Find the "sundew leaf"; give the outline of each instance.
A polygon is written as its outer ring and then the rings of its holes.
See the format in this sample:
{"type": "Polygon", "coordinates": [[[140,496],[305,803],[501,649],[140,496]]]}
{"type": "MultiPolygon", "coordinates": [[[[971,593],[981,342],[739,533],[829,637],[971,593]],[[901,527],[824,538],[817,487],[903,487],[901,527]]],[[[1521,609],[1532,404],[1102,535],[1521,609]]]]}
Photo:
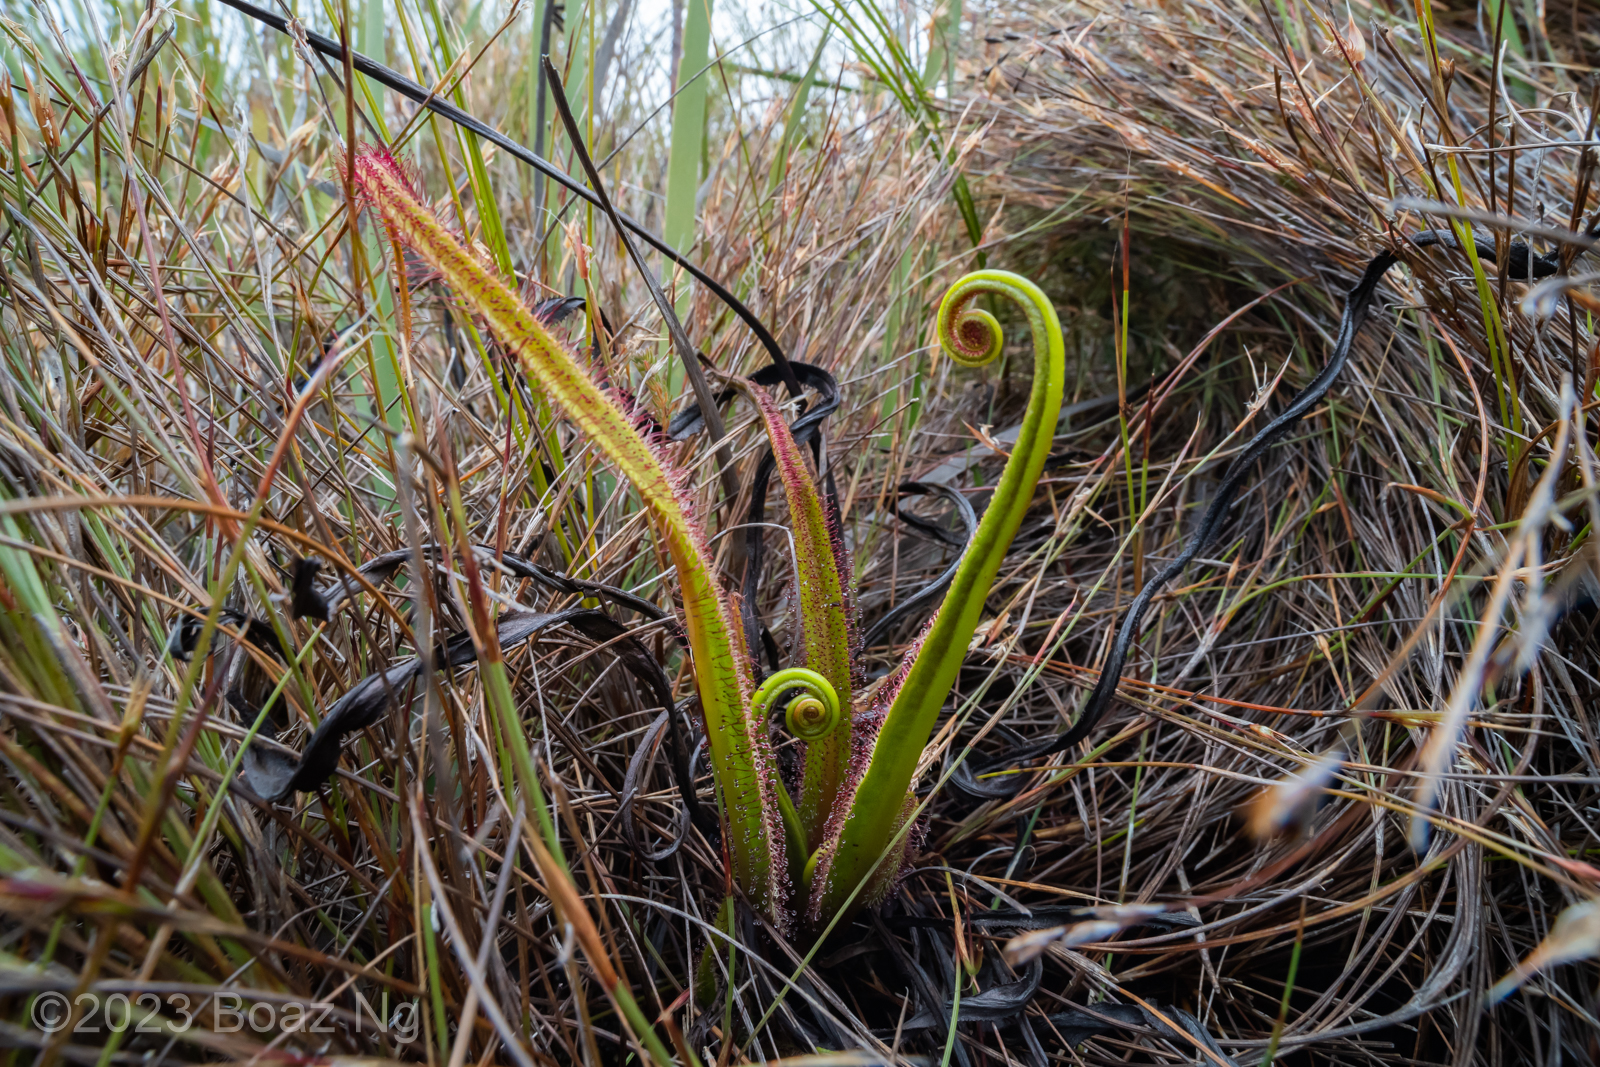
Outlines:
{"type": "Polygon", "coordinates": [[[601,388],[496,271],[476,257],[433,215],[389,153],[368,149],[355,155],[355,176],[362,194],[401,241],[419,253],[481,318],[563,413],[631,482],[652,516],[679,577],[687,635],[715,773],[722,794],[733,877],[759,907],[777,914],[781,897],[777,880],[784,868],[764,723],[754,723],[746,713],[751,686],[750,672],[727,604],[707,562],[702,532],[664,466],[621,406],[601,388]]]}
{"type": "Polygon", "coordinates": [[[1035,351],[1034,380],[1022,427],[995,493],[962,560],[936,618],[898,676],[898,688],[873,745],[870,763],[849,800],[837,837],[822,847],[812,888],[811,917],[823,920],[867,903],[895,872],[895,856],[905,840],[900,815],[918,760],[959,671],[1001,563],[1029,507],[1052,442],[1064,390],[1065,358],[1060,322],[1050,301],[1031,281],[1010,272],[987,270],[967,275],[948,292],[938,314],[938,334],[947,354],[965,365],[980,365],[997,357],[1003,343],[999,323],[988,312],[971,307],[979,293],[1011,299],[1028,319],[1035,351]]]}
{"type": "MultiPolygon", "coordinates": [[[[963,792],[985,799],[999,799],[1012,794],[1019,779],[1010,777],[985,781],[977,777],[984,769],[1009,763],[1018,763],[1066,751],[1090,734],[1115,698],[1123,666],[1142,625],[1145,611],[1162,588],[1185,569],[1218,535],[1235,499],[1259,460],[1319,402],[1342,373],[1384,274],[1399,260],[1395,254],[1384,250],[1370,261],[1357,284],[1345,294],[1345,308],[1332,354],[1317,375],[1287,403],[1286,407],[1244,445],[1228,466],[1199,523],[1184,548],[1144,585],[1126,610],[1097,681],[1076,722],[1065,731],[1011,751],[996,761],[964,761],[954,779],[963,792]]],[[[1416,236],[1417,243],[1427,245],[1440,243],[1439,231],[1424,231],[1416,236]]],[[[1527,262],[1527,248],[1523,246],[1523,263],[1527,262]]]]}
{"type": "MultiPolygon", "coordinates": [[[[815,481],[806,465],[804,452],[795,440],[777,405],[758,388],[748,390],[763,420],[786,497],[794,546],[806,667],[825,677],[846,707],[851,697],[851,638],[844,585],[839,570],[832,533],[815,481]]],[[[818,846],[850,759],[851,715],[843,714],[825,736],[807,742],[805,770],[798,814],[805,833],[808,851],[818,846]]]]}

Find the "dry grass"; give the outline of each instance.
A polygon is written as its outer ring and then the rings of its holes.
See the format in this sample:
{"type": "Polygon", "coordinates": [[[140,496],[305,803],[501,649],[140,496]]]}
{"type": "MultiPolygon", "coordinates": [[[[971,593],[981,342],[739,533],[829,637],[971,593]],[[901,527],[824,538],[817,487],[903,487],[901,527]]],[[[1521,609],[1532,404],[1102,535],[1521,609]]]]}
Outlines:
{"type": "MultiPolygon", "coordinates": [[[[1189,931],[1053,959],[1044,986],[1075,998],[1107,986],[1187,1007],[1241,1063],[1271,1045],[1318,1062],[1575,1062],[1595,1054],[1594,968],[1557,969],[1517,998],[1485,1011],[1482,992],[1548,933],[1557,912],[1596,893],[1595,841],[1597,649],[1594,638],[1593,415],[1570,421],[1558,444],[1563,382],[1591,401],[1598,367],[1590,299],[1540,322],[1519,308],[1527,286],[1478,275],[1507,341],[1492,349],[1471,265],[1457,252],[1412,249],[1392,273],[1341,384],[1263,468],[1220,543],[1161,600],[1124,675],[1125,710],[1089,763],[1034,782],[1014,803],[937,818],[929,841],[954,867],[999,873],[1012,863],[1013,819],[1037,820],[1015,876],[1112,902],[1202,900],[1204,944],[1189,931]],[[1350,752],[1331,801],[1302,836],[1254,846],[1237,814],[1259,786],[1335,748],[1350,752]],[[1446,708],[1465,700],[1473,725],[1449,769],[1424,855],[1407,848],[1422,744],[1446,708]],[[1519,524],[1546,473],[1573,525],[1519,524]],[[1504,616],[1489,601],[1501,580],[1517,590],[1504,616]],[[1487,664],[1472,659],[1473,642],[1489,629],[1487,664]]],[[[1500,89],[1469,10],[1437,13],[1443,69],[1432,62],[1410,7],[1358,9],[1341,45],[1318,7],[1290,4],[1285,25],[1256,5],[1221,2],[1152,9],[1057,3],[991,19],[970,120],[984,129],[969,175],[990,198],[1005,198],[1006,262],[1048,267],[1082,356],[1079,396],[1111,393],[1157,379],[1162,402],[1129,404],[1126,422],[1076,429],[1053,479],[1051,513],[993,604],[1027,633],[1070,633],[1045,670],[1058,684],[1025,685],[1038,639],[1004,644],[979,721],[1010,691],[1005,726],[1052,730],[1093,677],[1117,609],[1181,540],[1247,422],[1257,386],[1282,373],[1269,410],[1325,361],[1342,293],[1379,249],[1447,219],[1391,208],[1394,198],[1444,199],[1564,231],[1591,223],[1594,156],[1564,145],[1489,156],[1483,148],[1592,137],[1591,83],[1578,77],[1600,45],[1592,12],[1549,12],[1549,36],[1507,56],[1500,89]],[[1181,362],[1209,328],[1270,290],[1276,294],[1232,324],[1191,364],[1181,362]],[[1115,339],[1126,269],[1131,273],[1127,348],[1115,339]],[[1125,268],[1117,244],[1126,226],[1131,252],[1125,268]]],[[[1479,228],[1505,242],[1521,227],[1479,228]]]]}
{"type": "MultiPolygon", "coordinates": [[[[135,77],[126,73],[165,27],[70,7],[62,35],[32,8],[10,10],[15,146],[0,177],[8,224],[0,254],[0,954],[5,1043],[17,1064],[361,1056],[445,1063],[619,1063],[639,1055],[599,976],[618,973],[679,1058],[731,1063],[845,1048],[967,1065],[1024,1062],[1578,1062],[1598,1052],[1594,964],[1552,967],[1495,1008],[1482,995],[1548,934],[1558,913],[1597,894],[1600,656],[1595,655],[1594,412],[1562,420],[1562,382],[1591,402],[1600,361],[1584,292],[1541,321],[1519,309],[1526,288],[1447,250],[1408,251],[1327,402],[1268,457],[1220,543],[1155,605],[1113,713],[1084,752],[1029,774],[1013,800],[976,803],[945,787],[929,803],[923,848],[890,904],[807,952],[739,909],[725,916],[722,856],[698,830],[658,860],[681,815],[651,697],[605,648],[563,629],[506,651],[511,685],[554,810],[512,794],[478,672],[440,674],[345,743],[339,772],[319,791],[268,804],[235,771],[250,715],[281,676],[289,753],[355,682],[501,606],[551,610],[581,601],[461,556],[365,590],[324,624],[287,618],[293,560],[319,557],[325,579],[422,542],[488,544],[671,607],[672,583],[625,489],[504,365],[436,283],[412,273],[410,329],[397,306],[392,249],[347,215],[337,152],[351,120],[343,78],[204,5],[135,77]],[[1046,955],[1018,981],[1001,948],[1019,927],[1004,897],[1027,906],[1163,903],[1191,925],[1135,929],[1046,955]],[[1298,834],[1257,842],[1240,811],[1261,788],[1336,748],[1348,753],[1330,800],[1298,834]],[[166,1032],[39,1036],[28,1022],[47,993],[106,999],[154,989],[166,1032]],[[169,629],[212,604],[277,621],[297,669],[224,633],[194,667],[167,654],[169,629]],[[1452,702],[1471,711],[1421,854],[1408,847],[1423,745],[1452,702]],[[217,993],[253,1005],[330,1002],[329,1033],[218,1030],[217,993]],[[570,872],[559,886],[540,881],[524,830],[539,816],[555,820],[570,872]],[[606,963],[552,919],[552,897],[581,900],[606,963]],[[311,367],[337,364],[286,434],[311,367]],[[367,1004],[417,1026],[379,1033],[367,1004]],[[199,1023],[176,1033],[180,994],[199,1023]],[[620,812],[634,786],[632,839],[620,812]]],[[[1061,729],[1089,689],[1120,609],[1182,538],[1228,456],[1326,357],[1344,291],[1374,252],[1441,218],[1392,210],[1393,197],[1442,198],[1553,228],[1583,228],[1593,161],[1567,145],[1485,155],[1479,148],[1581,137],[1600,25],[1575,7],[1508,49],[1502,90],[1470,12],[1438,13],[1444,78],[1408,9],[1362,8],[1341,49],[1313,8],[1213,0],[1163,9],[1072,3],[975,13],[946,127],[979,202],[989,262],[1038,277],[1058,300],[1075,363],[1058,455],[990,601],[993,616],[927,755],[924,791],[959,757],[1061,729]]],[[[793,143],[784,140],[794,83],[730,71],[716,86],[698,262],[741,294],[796,358],[825,365],[845,387],[827,435],[868,624],[943,568],[950,550],[889,517],[894,486],[932,471],[977,498],[996,468],[973,439],[1012,425],[1028,392],[1017,362],[960,372],[923,349],[931,302],[974,258],[950,196],[952,175],[886,94],[835,88],[826,69],[793,143]]],[[[382,125],[403,131],[428,196],[538,291],[587,294],[608,319],[595,359],[662,421],[681,405],[649,300],[598,213],[537,214],[534,183],[501,153],[481,169],[449,128],[386,99],[382,125]]],[[[457,102],[498,129],[532,142],[527,18],[507,33],[408,1],[389,24],[389,59],[423,81],[483,48],[457,102]]],[[[658,225],[665,129],[641,80],[621,79],[596,143],[644,130],[604,171],[623,209],[658,225]]],[[[699,291],[685,326],[717,368],[749,372],[765,359],[736,319],[699,291]]],[[[703,438],[675,448],[718,530],[738,524],[703,438]]],[[[770,535],[762,610],[782,651],[795,637],[781,537],[770,535]]],[[[670,669],[682,700],[689,682],[666,626],[611,608],[670,669]]],[[[745,494],[761,442],[746,409],[728,419],[745,494]]],[[[649,38],[626,37],[620,67],[656,62],[649,38]]],[[[878,673],[895,662],[887,643],[863,653],[878,673]]]]}

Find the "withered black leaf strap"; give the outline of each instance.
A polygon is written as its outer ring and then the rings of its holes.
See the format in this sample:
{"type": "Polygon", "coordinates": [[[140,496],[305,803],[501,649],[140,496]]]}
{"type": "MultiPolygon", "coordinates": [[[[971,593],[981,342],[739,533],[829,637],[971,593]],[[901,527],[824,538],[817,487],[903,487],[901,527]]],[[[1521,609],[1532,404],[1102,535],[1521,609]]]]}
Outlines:
{"type": "Polygon", "coordinates": [[[870,648],[897,623],[925,607],[941,595],[951,582],[962,561],[962,556],[977,528],[978,519],[971,504],[961,492],[945,485],[906,481],[897,488],[897,495],[939,495],[952,505],[963,527],[961,535],[954,534],[901,508],[896,501],[891,506],[894,513],[901,521],[959,549],[954,559],[935,581],[900,603],[880,617],[867,632],[862,641],[862,648],[870,648]]]}
{"type": "Polygon", "coordinates": [[[316,584],[316,576],[322,568],[321,560],[297,559],[291,567],[291,617],[296,618],[310,618],[329,623],[331,616],[330,604],[316,584]]]}
{"type": "MultiPolygon", "coordinates": [[[[601,599],[630,609],[652,620],[671,619],[670,613],[652,602],[615,586],[571,577],[544,567],[515,552],[507,551],[496,555],[492,545],[473,545],[481,564],[496,568],[515,577],[529,579],[552,591],[601,599]]],[[[412,558],[411,549],[399,549],[375,557],[357,569],[363,576],[375,583],[387,580],[412,558]]],[[[338,607],[348,596],[346,587],[335,584],[320,591],[331,610],[338,607]]],[[[425,543],[420,547],[424,557],[431,560],[439,558],[441,548],[435,543],[425,543]]],[[[682,642],[682,630],[674,625],[672,632],[682,642]]]]}
{"type": "MultiPolygon", "coordinates": [[[[960,791],[981,799],[1003,798],[1014,794],[1022,783],[1019,775],[1007,775],[985,780],[979,774],[1011,764],[1022,763],[1068,750],[1090,734],[1113,701],[1124,664],[1151,601],[1169,581],[1176,577],[1216,538],[1233,503],[1259,459],[1325,396],[1346,365],[1355,336],[1363,325],[1381,279],[1399,258],[1387,249],[1371,259],[1358,283],[1347,292],[1340,327],[1330,358],[1320,372],[1290,400],[1286,407],[1250,440],[1229,465],[1216,492],[1184,549],[1144,585],[1125,613],[1099,677],[1076,722],[1065,732],[1010,751],[991,761],[962,760],[950,780],[960,791]]],[[[1507,259],[1526,268],[1531,261],[1535,278],[1551,269],[1543,257],[1533,257],[1525,245],[1516,244],[1507,259]]],[[[1432,230],[1417,234],[1413,242],[1420,245],[1454,245],[1452,232],[1432,230]]],[[[1479,254],[1493,257],[1494,247],[1488,242],[1474,241],[1479,254]]]]}
{"type": "MultiPolygon", "coordinates": [[[[363,678],[333,704],[297,759],[265,745],[251,745],[244,754],[246,779],[251,788],[270,801],[282,801],[294,793],[314,790],[330,777],[336,768],[343,739],[350,733],[376,724],[389,709],[394,696],[407,692],[423,675],[423,659],[413,656],[363,678]]],[[[618,622],[596,609],[578,607],[550,613],[507,611],[497,620],[497,638],[502,650],[527,642],[549,627],[567,625],[599,643],[606,643],[658,704],[672,710],[670,682],[650,652],[618,622]]],[[[668,737],[674,774],[689,820],[715,837],[715,822],[700,806],[693,787],[687,744],[675,715],[669,722],[668,737]]],[[[434,652],[434,664],[447,669],[462,668],[476,663],[478,653],[469,633],[454,634],[434,652]]],[[[279,727],[269,722],[261,732],[270,740],[275,739],[279,727]]]]}
{"type": "MultiPolygon", "coordinates": [[[[360,679],[332,705],[298,758],[270,745],[289,724],[283,703],[276,702],[262,723],[260,735],[269,744],[252,744],[244,754],[245,782],[270,802],[319,787],[337,767],[341,743],[349,733],[371,726],[422,676],[423,659],[413,656],[360,679]]],[[[576,607],[556,612],[507,611],[496,622],[501,649],[512,647],[555,625],[567,625],[610,649],[668,715],[654,726],[647,747],[665,730],[672,772],[684,805],[684,826],[694,824],[713,842],[718,840],[717,820],[698,803],[692,776],[690,734],[682,709],[674,709],[669,678],[650,651],[618,621],[593,608],[576,607]]],[[[611,585],[574,578],[545,568],[514,552],[495,554],[490,546],[474,545],[484,563],[559,593],[597,598],[625,606],[654,621],[671,621],[671,615],[654,603],[611,585]]],[[[320,588],[315,581],[321,561],[300,559],[291,566],[291,616],[325,621],[354,594],[352,584],[342,580],[320,588]]],[[[246,722],[256,719],[272,687],[270,678],[236,645],[228,663],[227,701],[246,722]]],[[[224,607],[220,620],[242,629],[241,638],[283,664],[291,658],[270,622],[224,607]]],[[[468,634],[457,633],[438,645],[432,658],[436,667],[457,668],[475,664],[478,653],[468,634]]],[[[204,622],[200,615],[183,615],[169,634],[167,649],[176,659],[191,657],[204,622]]],[[[401,549],[372,558],[357,571],[373,584],[386,581],[414,557],[410,549],[401,549]]],[[[421,545],[423,557],[434,563],[442,556],[440,545],[421,545]]],[[[631,834],[633,789],[625,789],[624,812],[631,834]]],[[[662,859],[676,849],[676,842],[663,854],[642,854],[647,859],[662,859]]],[[[682,630],[674,624],[671,632],[682,643],[682,630]]],[[[630,766],[630,780],[637,784],[637,771],[630,766]]]]}

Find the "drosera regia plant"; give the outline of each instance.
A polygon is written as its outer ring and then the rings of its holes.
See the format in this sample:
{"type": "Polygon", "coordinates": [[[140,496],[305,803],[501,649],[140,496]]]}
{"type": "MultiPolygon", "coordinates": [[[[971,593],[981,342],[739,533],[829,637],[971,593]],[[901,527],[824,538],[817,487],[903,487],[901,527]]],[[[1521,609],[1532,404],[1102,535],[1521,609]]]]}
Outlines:
{"type": "Polygon", "coordinates": [[[391,154],[371,147],[356,152],[356,184],[395,240],[413,249],[516,357],[525,373],[634,487],[675,569],[695,687],[706,731],[731,879],[753,904],[781,924],[820,929],[881,897],[897,873],[908,838],[912,779],[941,707],[951,690],[1000,564],[1024,517],[1048,453],[1062,398],[1065,359],[1060,324],[1048,298],[1026,278],[996,269],[971,273],[953,285],[938,311],[937,334],[945,352],[961,365],[980,366],[998,357],[1003,339],[999,322],[973,302],[982,295],[1010,300],[1024,313],[1033,336],[1036,371],[1023,426],[992,498],[938,612],[894,673],[870,695],[859,691],[853,673],[846,560],[813,473],[776,405],[752,386],[743,386],[762,417],[792,518],[805,664],[776,672],[760,684],[731,600],[718,581],[700,524],[679,479],[638,428],[636,419],[545,326],[498,270],[474,254],[434,215],[391,154]],[[781,700],[788,731],[807,746],[797,800],[779,778],[767,723],[781,700]]]}

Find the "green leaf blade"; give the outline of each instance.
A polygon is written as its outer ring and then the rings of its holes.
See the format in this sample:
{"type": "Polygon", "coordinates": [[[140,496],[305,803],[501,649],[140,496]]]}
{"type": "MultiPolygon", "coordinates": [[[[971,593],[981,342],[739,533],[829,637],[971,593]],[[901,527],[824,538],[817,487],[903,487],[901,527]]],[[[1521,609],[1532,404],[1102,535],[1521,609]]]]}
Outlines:
{"type": "Polygon", "coordinates": [[[1026,315],[1033,335],[1035,364],[1032,392],[1017,441],[994,494],[935,619],[915,652],[876,738],[867,770],[857,785],[836,839],[825,844],[813,889],[811,916],[829,919],[854,896],[854,908],[870,902],[870,893],[855,891],[868,878],[880,885],[894,871],[882,869],[900,826],[904,800],[923,749],[964,660],[966,649],[980,620],[987,595],[1028,508],[1052,444],[1064,390],[1065,352],[1060,323],[1048,298],[1031,281],[1009,272],[985,270],[964,276],[946,295],[938,314],[938,334],[946,352],[963,365],[981,365],[999,354],[1001,340],[998,322],[986,312],[969,308],[971,300],[984,293],[1011,299],[1026,315]]]}
{"type": "MultiPolygon", "coordinates": [[[[797,444],[777,405],[764,393],[750,389],[765,424],[788,505],[794,545],[806,666],[826,679],[846,708],[851,700],[853,638],[850,625],[850,611],[832,530],[802,448],[797,444]]],[[[851,716],[845,713],[825,736],[807,743],[805,769],[798,813],[806,838],[808,853],[821,843],[824,829],[846,775],[850,754],[851,716]]]]}
{"type": "Polygon", "coordinates": [[[414,192],[396,162],[384,152],[367,151],[356,157],[357,180],[365,197],[379,209],[391,230],[429,263],[517,357],[525,370],[570,419],[627,477],[650,510],[679,577],[687,636],[715,773],[722,796],[727,840],[734,878],[759,906],[777,915],[781,905],[782,839],[764,725],[746,714],[752,685],[749,665],[735,641],[732,615],[709,566],[703,535],[663,464],[624,411],[549,332],[510,286],[456,239],[414,192]]]}

